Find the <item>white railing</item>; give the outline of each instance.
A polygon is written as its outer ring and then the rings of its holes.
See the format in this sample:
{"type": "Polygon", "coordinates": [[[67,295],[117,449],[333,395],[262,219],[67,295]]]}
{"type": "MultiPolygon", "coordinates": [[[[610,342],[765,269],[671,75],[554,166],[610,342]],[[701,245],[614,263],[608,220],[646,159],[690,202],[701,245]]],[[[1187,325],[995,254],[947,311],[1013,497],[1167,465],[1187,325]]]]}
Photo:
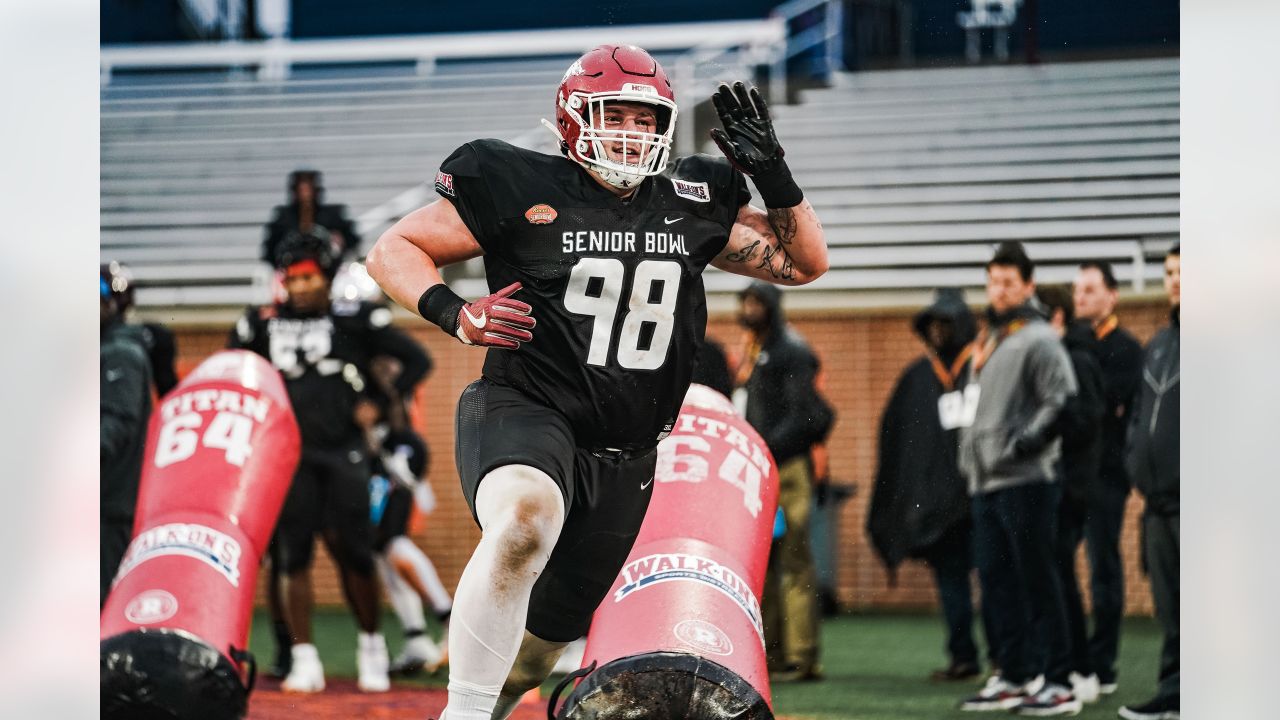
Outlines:
{"type": "MultiPolygon", "coordinates": [[[[419,74],[432,75],[438,61],[505,57],[574,56],[603,42],[637,45],[656,53],[685,50],[669,67],[676,94],[687,108],[688,120],[677,125],[677,154],[697,152],[697,136],[693,108],[711,95],[717,82],[736,79],[751,80],[757,67],[770,67],[770,95],[775,103],[786,101],[786,60],[822,43],[825,47],[828,73],[841,68],[841,0],[794,0],[779,7],[765,20],[624,26],[348,39],[235,41],[103,46],[100,56],[101,83],[108,86],[116,70],[163,70],[181,68],[254,69],[259,82],[279,82],[288,78],[293,66],[306,63],[349,64],[404,61],[414,63],[419,74]],[[821,22],[790,37],[787,22],[825,5],[825,17],[821,22]]],[[[409,187],[355,219],[362,234],[375,237],[401,217],[432,199],[432,188],[426,183],[409,187]]],[[[512,140],[529,147],[541,127],[512,140]]]]}
{"type": "Polygon", "coordinates": [[[735,46],[774,47],[785,38],[785,24],[778,18],[763,20],[597,27],[550,30],[512,31],[351,39],[279,40],[103,46],[100,56],[101,82],[108,85],[114,71],[127,69],[234,68],[256,67],[261,80],[284,80],[292,65],[304,63],[362,63],[403,61],[416,62],[420,72],[430,74],[438,60],[579,54],[603,42],[638,45],[654,53],[706,46],[735,46]]]}

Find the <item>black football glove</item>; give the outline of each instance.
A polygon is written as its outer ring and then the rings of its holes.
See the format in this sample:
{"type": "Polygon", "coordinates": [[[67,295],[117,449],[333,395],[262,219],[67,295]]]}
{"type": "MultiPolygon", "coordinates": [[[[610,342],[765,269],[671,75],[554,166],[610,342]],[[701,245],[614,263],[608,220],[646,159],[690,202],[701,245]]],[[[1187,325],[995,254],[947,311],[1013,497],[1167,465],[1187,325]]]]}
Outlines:
{"type": "Polygon", "coordinates": [[[711,137],[734,166],[753,179],[767,207],[772,208],[794,207],[803,200],[803,193],[795,183],[783,158],[785,153],[777,138],[767,105],[755,87],[747,88],[743,82],[735,82],[732,88],[722,83],[711,98],[724,129],[714,128],[710,131],[711,137]]]}

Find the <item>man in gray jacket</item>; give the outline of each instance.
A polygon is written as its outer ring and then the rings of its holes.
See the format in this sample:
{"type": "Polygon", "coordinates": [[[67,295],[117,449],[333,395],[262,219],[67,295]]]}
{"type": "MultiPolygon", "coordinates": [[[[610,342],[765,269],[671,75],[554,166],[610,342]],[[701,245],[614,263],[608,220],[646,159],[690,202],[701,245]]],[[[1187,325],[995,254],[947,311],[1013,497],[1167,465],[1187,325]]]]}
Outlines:
{"type": "Polygon", "coordinates": [[[1077,385],[1070,361],[1056,333],[1045,321],[1044,309],[1034,297],[1033,266],[1019,243],[1003,243],[987,266],[987,327],[979,338],[965,400],[974,421],[961,429],[958,461],[972,499],[975,553],[983,595],[990,616],[999,671],[979,693],[960,704],[965,711],[1013,710],[1020,715],[1043,716],[1079,713],[1082,705],[1069,688],[1070,658],[1063,596],[1054,562],[1054,547],[1061,483],[1056,466],[1061,452],[1055,433],[1056,420],[1077,385]],[[1043,686],[1034,681],[1043,674],[1043,686]]]}

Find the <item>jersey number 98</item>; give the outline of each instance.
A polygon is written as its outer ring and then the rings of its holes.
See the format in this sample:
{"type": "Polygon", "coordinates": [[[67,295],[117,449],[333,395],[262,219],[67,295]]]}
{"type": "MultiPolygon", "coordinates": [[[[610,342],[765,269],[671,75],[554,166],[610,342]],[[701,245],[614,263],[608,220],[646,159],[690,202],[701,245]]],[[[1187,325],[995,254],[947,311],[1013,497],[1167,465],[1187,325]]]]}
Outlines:
{"type": "MultiPolygon", "coordinates": [[[[682,275],[680,263],[664,260],[645,260],[636,265],[626,312],[621,328],[616,355],[620,367],[635,370],[653,370],[662,366],[666,359],[674,328],[674,313],[682,275]]],[[[619,307],[626,269],[622,261],[614,258],[582,258],[571,272],[564,301],[565,308],[572,313],[594,317],[586,363],[591,365],[606,366],[616,317],[619,307]]]]}

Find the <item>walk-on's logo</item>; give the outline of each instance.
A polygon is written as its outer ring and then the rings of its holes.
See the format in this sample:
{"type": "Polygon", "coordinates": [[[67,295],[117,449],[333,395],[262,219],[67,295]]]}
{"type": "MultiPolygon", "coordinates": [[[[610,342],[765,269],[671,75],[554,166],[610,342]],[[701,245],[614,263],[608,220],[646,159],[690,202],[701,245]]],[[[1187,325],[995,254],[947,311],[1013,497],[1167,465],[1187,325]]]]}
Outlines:
{"type": "Polygon", "coordinates": [[[140,564],[159,557],[177,555],[192,557],[212,567],[226,578],[232,585],[237,587],[240,574],[238,566],[241,555],[241,548],[237,541],[220,531],[199,524],[173,523],[150,528],[138,535],[129,545],[116,577],[117,582],[140,564]]]}
{"type": "Polygon", "coordinates": [[[673,184],[676,195],[698,202],[710,202],[709,188],[707,182],[694,182],[681,180],[673,178],[671,180],[673,184]]]}
{"type": "Polygon", "coordinates": [[[671,581],[691,581],[704,583],[713,587],[736,602],[754,625],[759,635],[763,639],[763,629],[759,602],[746,581],[728,567],[704,557],[680,553],[664,553],[645,556],[626,565],[621,572],[622,585],[614,594],[616,602],[620,602],[629,595],[650,586],[671,581]]]}
{"type": "Polygon", "coordinates": [[[455,197],[454,178],[450,173],[446,173],[442,171],[438,171],[435,180],[435,186],[436,190],[451,197],[455,197]]]}

